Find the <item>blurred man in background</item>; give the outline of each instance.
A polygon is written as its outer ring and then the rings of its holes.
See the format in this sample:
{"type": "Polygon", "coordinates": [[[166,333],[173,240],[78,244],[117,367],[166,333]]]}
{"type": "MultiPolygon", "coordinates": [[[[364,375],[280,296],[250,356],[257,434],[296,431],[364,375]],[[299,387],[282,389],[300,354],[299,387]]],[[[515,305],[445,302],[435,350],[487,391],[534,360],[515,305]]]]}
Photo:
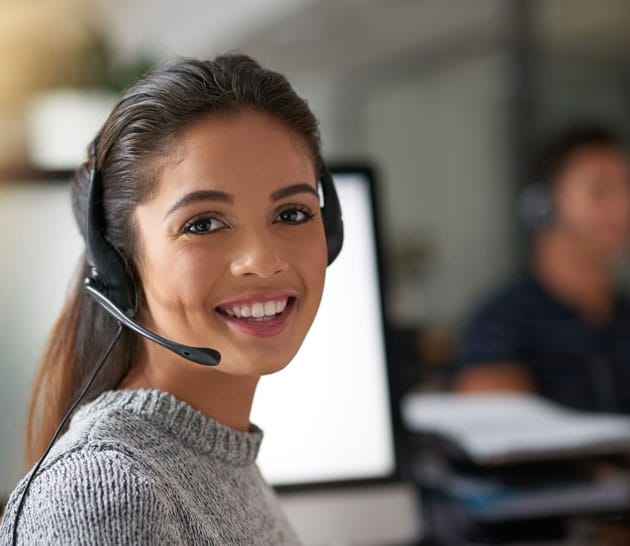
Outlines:
{"type": "Polygon", "coordinates": [[[614,272],[630,241],[630,173],[627,155],[620,140],[604,126],[580,126],[565,132],[549,143],[541,158],[539,184],[527,189],[520,199],[527,221],[537,226],[533,252],[527,271],[491,297],[477,309],[464,332],[461,357],[451,385],[456,391],[467,392],[512,391],[538,393],[556,402],[582,410],[630,413],[630,301],[615,285],[614,272]]]}

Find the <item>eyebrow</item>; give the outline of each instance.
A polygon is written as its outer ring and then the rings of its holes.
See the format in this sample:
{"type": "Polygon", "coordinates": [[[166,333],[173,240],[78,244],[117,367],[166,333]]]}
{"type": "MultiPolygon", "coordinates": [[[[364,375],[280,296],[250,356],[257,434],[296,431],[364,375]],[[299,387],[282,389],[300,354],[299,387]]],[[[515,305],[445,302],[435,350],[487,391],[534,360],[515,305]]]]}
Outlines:
{"type": "Polygon", "coordinates": [[[282,188],[273,192],[270,197],[272,201],[276,201],[288,197],[301,193],[309,193],[313,195],[319,199],[319,194],[315,188],[308,184],[304,183],[300,183],[282,188]]]}
{"type": "Polygon", "coordinates": [[[189,204],[190,203],[200,201],[217,201],[231,204],[234,203],[234,198],[225,192],[206,190],[201,190],[186,194],[171,207],[164,216],[165,219],[176,211],[189,204]]]}
{"type": "MultiPolygon", "coordinates": [[[[230,204],[234,204],[234,198],[229,194],[221,191],[205,190],[201,190],[186,194],[180,199],[168,210],[164,216],[165,219],[176,211],[193,202],[204,201],[216,201],[230,204]]],[[[271,201],[276,201],[301,193],[310,193],[319,199],[319,194],[315,188],[305,183],[301,183],[282,188],[271,193],[270,197],[271,201]]]]}

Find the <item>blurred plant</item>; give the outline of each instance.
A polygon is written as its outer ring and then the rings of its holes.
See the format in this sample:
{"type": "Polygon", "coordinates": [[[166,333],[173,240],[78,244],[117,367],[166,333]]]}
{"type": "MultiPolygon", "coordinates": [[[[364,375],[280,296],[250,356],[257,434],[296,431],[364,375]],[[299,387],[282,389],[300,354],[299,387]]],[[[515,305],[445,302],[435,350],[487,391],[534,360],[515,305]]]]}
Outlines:
{"type": "Polygon", "coordinates": [[[414,232],[407,232],[398,235],[396,243],[392,245],[390,258],[392,262],[393,273],[399,281],[412,282],[421,282],[436,258],[434,249],[427,237],[414,232]]]}
{"type": "Polygon", "coordinates": [[[116,59],[113,49],[104,32],[100,29],[92,27],[86,34],[85,38],[77,48],[76,61],[69,63],[64,72],[65,79],[69,86],[84,88],[105,88],[117,93],[123,90],[136,81],[154,66],[155,60],[145,54],[136,58],[131,62],[122,63],[116,59]]]}

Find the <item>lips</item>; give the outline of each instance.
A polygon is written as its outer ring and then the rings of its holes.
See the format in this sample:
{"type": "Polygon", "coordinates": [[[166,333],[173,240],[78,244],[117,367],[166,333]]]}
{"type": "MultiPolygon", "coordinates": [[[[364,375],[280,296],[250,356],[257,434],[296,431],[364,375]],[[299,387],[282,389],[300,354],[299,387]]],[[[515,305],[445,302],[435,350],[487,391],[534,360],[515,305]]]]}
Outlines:
{"type": "Polygon", "coordinates": [[[233,301],[219,305],[215,309],[221,318],[231,327],[240,332],[257,337],[267,337],[276,335],[283,331],[292,315],[295,308],[296,296],[289,293],[277,293],[275,294],[256,295],[240,300],[233,301]]]}

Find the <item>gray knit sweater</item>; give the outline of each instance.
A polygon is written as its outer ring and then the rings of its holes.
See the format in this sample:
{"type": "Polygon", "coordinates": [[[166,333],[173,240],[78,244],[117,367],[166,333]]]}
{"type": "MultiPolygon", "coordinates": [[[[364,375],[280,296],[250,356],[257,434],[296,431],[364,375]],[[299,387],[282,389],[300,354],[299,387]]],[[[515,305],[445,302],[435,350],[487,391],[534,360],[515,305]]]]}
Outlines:
{"type": "MultiPolygon", "coordinates": [[[[19,545],[26,545],[270,545],[294,545],[300,542],[282,512],[273,490],[265,483],[255,463],[263,432],[253,425],[249,432],[240,432],[221,425],[167,393],[154,390],[107,391],[77,411],[68,430],[56,444],[32,483],[19,524],[19,545]]],[[[26,482],[25,477],[11,496],[0,529],[0,546],[9,545],[17,504],[26,482]]]]}

